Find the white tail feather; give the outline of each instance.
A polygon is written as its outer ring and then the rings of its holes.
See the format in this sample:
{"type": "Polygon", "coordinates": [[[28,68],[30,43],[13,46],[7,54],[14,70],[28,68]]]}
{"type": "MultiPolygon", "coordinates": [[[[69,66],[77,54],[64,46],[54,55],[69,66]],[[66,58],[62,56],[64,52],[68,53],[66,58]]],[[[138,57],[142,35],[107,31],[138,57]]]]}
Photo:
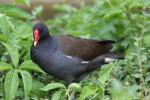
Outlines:
{"type": "Polygon", "coordinates": [[[109,58],[105,58],[105,62],[112,62],[116,60],[118,59],[109,58]]]}

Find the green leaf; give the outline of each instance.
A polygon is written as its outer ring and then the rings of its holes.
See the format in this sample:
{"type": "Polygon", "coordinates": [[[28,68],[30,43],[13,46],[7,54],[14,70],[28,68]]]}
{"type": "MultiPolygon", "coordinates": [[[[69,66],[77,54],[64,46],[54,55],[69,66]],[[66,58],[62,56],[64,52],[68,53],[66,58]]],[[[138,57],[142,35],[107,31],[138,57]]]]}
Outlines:
{"type": "Polygon", "coordinates": [[[45,86],[44,83],[41,82],[37,80],[33,80],[32,87],[31,94],[33,94],[40,97],[43,97],[46,93],[40,90],[40,88],[44,87],[45,86]]]}
{"type": "Polygon", "coordinates": [[[145,37],[144,35],[144,42],[148,48],[149,46],[150,48],[150,35],[146,35],[145,37]]]}
{"type": "MultiPolygon", "coordinates": [[[[115,15],[116,16],[117,15],[121,15],[122,11],[122,9],[114,7],[115,8],[110,9],[109,13],[105,14],[104,19],[106,19],[115,15]]],[[[113,18],[112,17],[112,19],[113,19],[113,18]]]]}
{"type": "Polygon", "coordinates": [[[7,36],[2,34],[0,34],[0,41],[6,42],[7,40],[7,36]]]}
{"type": "Polygon", "coordinates": [[[61,98],[61,96],[64,91],[65,90],[59,90],[55,92],[52,97],[51,100],[60,100],[61,98]]]}
{"type": "Polygon", "coordinates": [[[6,48],[10,55],[11,59],[12,62],[15,67],[16,68],[17,68],[19,60],[19,54],[18,49],[9,44],[2,43],[6,48]]]}
{"type": "Polygon", "coordinates": [[[57,89],[66,89],[65,85],[61,83],[51,83],[47,85],[44,87],[40,89],[43,91],[47,91],[57,89]]]}
{"type": "Polygon", "coordinates": [[[100,76],[99,80],[103,85],[108,79],[109,81],[111,70],[112,72],[112,69],[115,65],[116,64],[112,63],[108,65],[103,67],[100,72],[99,75],[100,76]]]}
{"type": "Polygon", "coordinates": [[[35,71],[42,73],[46,74],[45,73],[39,66],[38,66],[30,60],[26,60],[28,61],[25,61],[21,64],[19,68],[22,69],[28,70],[35,71]]]}
{"type": "Polygon", "coordinates": [[[16,3],[26,3],[29,8],[30,5],[30,0],[15,0],[16,3]]]}
{"type": "Polygon", "coordinates": [[[5,79],[4,86],[5,90],[4,88],[5,92],[5,100],[13,100],[17,91],[19,84],[19,80],[17,71],[13,70],[14,71],[9,71],[6,76],[5,79]]]}
{"type": "Polygon", "coordinates": [[[32,19],[33,18],[32,15],[21,9],[15,6],[10,5],[6,5],[2,4],[4,5],[0,5],[0,13],[5,13],[6,16],[8,16],[20,19],[32,19]]]}
{"type": "Polygon", "coordinates": [[[144,1],[142,0],[136,0],[136,2],[131,0],[128,0],[129,4],[128,2],[129,9],[131,9],[144,6],[144,1]]]}
{"type": "Polygon", "coordinates": [[[29,100],[28,96],[31,90],[32,86],[32,78],[30,74],[28,74],[30,73],[24,70],[20,70],[20,73],[23,80],[24,90],[25,96],[25,100],[29,100]]]}
{"type": "Polygon", "coordinates": [[[5,71],[13,69],[12,65],[8,64],[4,62],[0,62],[0,71],[5,71]]]}
{"type": "MultiPolygon", "coordinates": [[[[20,39],[32,38],[32,26],[31,25],[23,24],[23,25],[19,25],[19,27],[16,27],[16,30],[15,31],[13,31],[13,33],[12,33],[16,37],[20,39]],[[23,33],[25,33],[24,35],[23,33]],[[23,34],[23,35],[22,35],[23,34]]],[[[31,42],[30,40],[29,42],[31,42]]]]}
{"type": "Polygon", "coordinates": [[[8,33],[9,31],[9,27],[8,25],[9,21],[8,23],[8,18],[3,14],[0,13],[0,24],[1,32],[4,33],[8,33]]]}
{"type": "Polygon", "coordinates": [[[0,13],[0,27],[2,31],[2,33],[6,34],[9,35],[7,34],[11,31],[9,30],[14,31],[15,29],[15,28],[11,21],[10,22],[10,18],[9,17],[5,15],[0,13]]]}
{"type": "Polygon", "coordinates": [[[68,87],[69,90],[77,91],[81,91],[81,85],[76,83],[71,83],[68,87]]]}
{"type": "Polygon", "coordinates": [[[141,74],[139,73],[134,73],[136,74],[131,74],[133,77],[141,79],[139,78],[141,78],[141,74]]]}
{"type": "Polygon", "coordinates": [[[43,6],[39,5],[39,6],[34,7],[32,11],[32,14],[35,16],[37,16],[41,14],[44,9],[43,10],[43,6]]]}
{"type": "Polygon", "coordinates": [[[81,90],[80,98],[79,96],[78,100],[84,100],[88,97],[95,94],[98,90],[98,87],[90,85],[88,86],[83,87],[82,92],[81,90]]]}
{"type": "Polygon", "coordinates": [[[127,88],[128,87],[124,88],[122,84],[120,84],[122,83],[117,80],[113,80],[112,82],[112,86],[111,91],[112,100],[133,100],[134,95],[133,97],[134,93],[135,95],[135,91],[133,91],[133,89],[131,87],[127,88]]]}

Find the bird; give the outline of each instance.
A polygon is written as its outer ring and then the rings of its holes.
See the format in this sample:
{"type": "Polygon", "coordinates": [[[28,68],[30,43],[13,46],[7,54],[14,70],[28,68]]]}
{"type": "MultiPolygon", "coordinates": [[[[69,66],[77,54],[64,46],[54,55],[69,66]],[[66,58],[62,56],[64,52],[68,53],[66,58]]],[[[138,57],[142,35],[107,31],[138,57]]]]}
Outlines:
{"type": "MultiPolygon", "coordinates": [[[[107,50],[105,50],[103,48],[103,45],[101,45],[99,50],[101,50],[103,49],[104,51],[98,54],[99,55],[94,54],[94,56],[86,59],[85,57],[90,57],[87,52],[86,56],[83,56],[81,54],[82,52],[79,54],[74,54],[72,53],[74,50],[70,48],[75,48],[79,46],[71,47],[69,47],[70,50],[67,51],[67,48],[65,49],[61,49],[64,47],[60,46],[61,39],[60,41],[59,38],[58,38],[49,34],[49,31],[46,25],[42,23],[38,23],[34,25],[33,30],[33,39],[34,37],[33,43],[30,50],[31,60],[38,65],[42,69],[47,73],[57,78],[65,81],[68,86],[69,84],[77,81],[79,77],[85,74],[95,70],[104,64],[108,63],[106,62],[108,61],[116,59],[119,59],[119,56],[115,54],[107,53],[110,49],[107,45],[105,46],[104,47],[107,47],[107,50]],[[69,52],[69,53],[65,53],[65,51],[66,50],[66,52],[69,52]],[[74,55],[69,55],[69,54],[73,54],[74,55]],[[81,57],[79,57],[80,55],[81,55],[81,57]]],[[[79,38],[74,38],[72,36],[70,40],[70,41],[67,42],[66,45],[70,43],[72,38],[75,42],[79,40],[80,41],[76,43],[84,42],[85,43],[80,43],[83,45],[77,44],[83,47],[84,49],[84,44],[87,46],[89,42],[89,45],[97,45],[96,47],[98,47],[98,42],[99,43],[106,44],[105,43],[109,45],[112,44],[112,41],[107,40],[103,42],[94,40],[83,39],[83,40],[79,38]]],[[[73,46],[75,46],[73,44],[74,42],[70,44],[73,46]]],[[[66,37],[63,39],[67,38],[69,39],[70,37],[66,37]]],[[[61,40],[63,41],[68,41],[66,40],[61,40]]],[[[79,51],[81,50],[83,49],[79,49],[79,51]]],[[[89,50],[88,50],[86,51],[91,51],[89,50]]]]}
{"type": "MultiPolygon", "coordinates": [[[[68,55],[80,58],[84,60],[91,60],[100,55],[110,52],[110,51],[112,48],[112,44],[116,42],[112,40],[105,40],[101,41],[88,39],[84,39],[75,37],[71,35],[58,35],[52,36],[51,34],[51,36],[56,38],[58,43],[58,48],[63,52],[68,55]]],[[[39,29],[43,29],[44,30],[46,34],[50,34],[49,33],[48,29],[44,24],[40,23],[39,24],[35,25],[39,27],[39,29]]]]}

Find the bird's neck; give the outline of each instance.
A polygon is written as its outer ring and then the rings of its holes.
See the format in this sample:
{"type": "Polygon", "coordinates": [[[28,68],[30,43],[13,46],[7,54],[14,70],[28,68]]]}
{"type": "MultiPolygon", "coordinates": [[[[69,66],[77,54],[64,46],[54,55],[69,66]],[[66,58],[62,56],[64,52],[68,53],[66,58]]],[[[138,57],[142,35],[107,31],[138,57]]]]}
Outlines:
{"type": "Polygon", "coordinates": [[[56,38],[55,38],[51,36],[48,36],[43,39],[39,41],[39,46],[44,49],[46,49],[46,48],[50,50],[56,50],[57,48],[57,42],[56,38]]]}
{"type": "Polygon", "coordinates": [[[39,42],[44,42],[42,41],[49,40],[49,42],[52,38],[52,36],[51,36],[49,34],[42,36],[39,40],[39,42]]]}

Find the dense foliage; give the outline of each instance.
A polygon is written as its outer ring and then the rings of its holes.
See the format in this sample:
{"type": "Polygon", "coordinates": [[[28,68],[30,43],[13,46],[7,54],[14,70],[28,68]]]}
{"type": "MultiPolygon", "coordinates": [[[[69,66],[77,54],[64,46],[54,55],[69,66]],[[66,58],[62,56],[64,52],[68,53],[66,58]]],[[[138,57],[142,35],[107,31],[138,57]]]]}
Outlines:
{"type": "Polygon", "coordinates": [[[79,100],[131,100],[135,99],[140,100],[148,100],[150,97],[150,49],[149,51],[150,45],[150,0],[99,0],[95,1],[93,5],[88,6],[84,4],[83,0],[78,8],[71,6],[67,4],[55,5],[53,6],[53,10],[58,13],[53,17],[55,18],[44,21],[48,26],[51,34],[70,34],[76,36],[76,37],[89,38],[101,40],[108,39],[114,40],[117,42],[114,46],[113,51],[123,53],[125,56],[125,60],[108,64],[94,72],[89,74],[84,80],[79,83],[75,83],[71,84],[67,87],[63,84],[63,82],[45,73],[35,64],[31,61],[29,53],[32,42],[32,28],[35,19],[36,21],[40,15],[41,9],[40,7],[33,9],[32,13],[28,13],[25,11],[15,6],[14,4],[20,2],[25,3],[30,6],[29,0],[15,0],[12,5],[0,5],[0,97],[2,100],[23,99],[27,100],[31,99],[36,100],[42,99],[59,100],[72,100],[73,98],[79,100]]]}

